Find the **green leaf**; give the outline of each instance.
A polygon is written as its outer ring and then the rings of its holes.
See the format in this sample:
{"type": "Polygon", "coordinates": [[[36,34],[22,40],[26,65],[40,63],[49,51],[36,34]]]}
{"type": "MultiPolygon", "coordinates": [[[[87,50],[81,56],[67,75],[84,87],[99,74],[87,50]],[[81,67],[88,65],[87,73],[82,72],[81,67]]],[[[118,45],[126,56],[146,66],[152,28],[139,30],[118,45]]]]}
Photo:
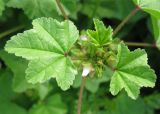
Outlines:
{"type": "MultiPolygon", "coordinates": [[[[12,90],[12,85],[11,87],[12,83],[12,73],[8,70],[0,70],[0,100],[7,101],[11,100],[15,95],[15,94],[12,90]]],[[[2,103],[0,103],[0,104],[4,104],[2,103]]]]}
{"type": "Polygon", "coordinates": [[[0,103],[1,101],[0,106],[0,113],[3,114],[13,114],[11,113],[20,114],[27,114],[27,111],[21,107],[15,104],[16,103],[7,102],[3,102],[3,104],[1,100],[0,103]]]}
{"type": "Polygon", "coordinates": [[[67,111],[66,108],[65,104],[63,103],[60,97],[60,95],[56,94],[58,95],[54,95],[50,97],[43,103],[43,102],[40,104],[36,104],[30,109],[29,114],[66,114],[67,111]]]}
{"type": "Polygon", "coordinates": [[[154,109],[158,109],[156,110],[160,109],[160,98],[159,100],[160,96],[160,93],[154,93],[150,95],[145,97],[146,98],[144,98],[147,105],[154,109]]]}
{"type": "Polygon", "coordinates": [[[126,89],[125,90],[132,99],[136,99],[138,96],[140,92],[140,88],[143,87],[153,87],[155,86],[156,76],[154,72],[149,66],[147,63],[147,55],[145,51],[140,49],[134,50],[136,51],[130,52],[129,49],[125,45],[121,43],[118,47],[118,52],[117,59],[118,57],[118,62],[115,69],[114,73],[111,79],[110,88],[111,93],[114,95],[118,94],[122,89],[126,89]]]}
{"type": "Polygon", "coordinates": [[[14,91],[19,92],[23,92],[30,88],[34,87],[33,86],[32,84],[27,83],[27,80],[25,78],[25,71],[28,65],[28,62],[25,60],[21,58],[15,56],[4,51],[0,51],[0,57],[5,63],[13,72],[14,74],[13,83],[13,87],[14,91]]]}
{"type": "MultiPolygon", "coordinates": [[[[100,19],[104,18],[108,18],[113,19],[113,18],[117,19],[122,20],[133,10],[135,6],[131,0],[85,0],[81,6],[80,12],[86,15],[92,19],[93,18],[100,18],[100,19]]],[[[136,21],[140,19],[143,15],[141,13],[139,14],[137,13],[134,18],[130,19],[129,21],[135,22],[136,21]]]]}
{"type": "Polygon", "coordinates": [[[27,80],[32,83],[43,82],[47,81],[48,80],[53,77],[57,80],[59,86],[64,90],[68,89],[70,85],[72,85],[74,79],[77,72],[68,55],[68,53],[73,45],[75,43],[79,36],[78,30],[72,22],[67,20],[61,23],[51,18],[40,18],[33,21],[33,23],[34,29],[29,30],[17,35],[12,37],[10,41],[8,41],[5,47],[5,51],[6,50],[10,53],[14,53],[15,55],[20,56],[29,60],[33,60],[29,63],[29,67],[27,70],[27,80]]]}
{"type": "Polygon", "coordinates": [[[152,18],[153,31],[155,40],[156,40],[156,45],[160,50],[160,19],[158,19],[152,16],[151,18],[152,18]]]}
{"type": "Polygon", "coordinates": [[[112,33],[113,31],[111,27],[106,28],[102,21],[97,20],[99,19],[94,19],[95,29],[95,31],[91,30],[88,30],[87,33],[90,38],[92,43],[97,46],[103,46],[109,44],[112,40],[112,33]]]}
{"type": "Polygon", "coordinates": [[[108,103],[106,106],[108,110],[106,114],[149,114],[146,112],[147,108],[144,101],[142,101],[144,100],[140,98],[136,100],[134,100],[130,99],[127,95],[123,94],[122,94],[118,96],[111,101],[109,102],[108,103]]]}
{"type": "MultiPolygon", "coordinates": [[[[61,13],[57,5],[55,0],[20,0],[22,1],[16,0],[10,0],[7,5],[10,7],[16,8],[23,9],[26,15],[31,19],[37,18],[40,17],[52,17],[58,19],[60,18],[61,13]]],[[[76,17],[76,0],[62,0],[62,6],[65,10],[65,11],[67,14],[68,15],[72,14],[73,16],[71,17],[76,17]]]]}
{"type": "Polygon", "coordinates": [[[5,9],[5,5],[3,0],[0,0],[0,16],[1,16],[4,9],[5,9]]]}
{"type": "Polygon", "coordinates": [[[49,83],[45,83],[37,85],[35,89],[37,90],[40,100],[44,100],[53,88],[53,86],[48,82],[49,83]]]}
{"type": "Polygon", "coordinates": [[[158,18],[160,18],[160,1],[158,0],[133,0],[141,9],[150,14],[158,18]]]}
{"type": "Polygon", "coordinates": [[[73,80],[75,79],[75,75],[77,74],[77,71],[75,70],[73,65],[70,59],[68,58],[62,57],[58,57],[55,59],[56,58],[44,59],[32,60],[29,64],[29,66],[27,70],[26,71],[27,75],[26,77],[29,82],[34,83],[40,82],[42,83],[50,79],[51,78],[56,78],[56,80],[58,84],[63,90],[67,90],[70,86],[71,85],[73,84],[73,80]]]}

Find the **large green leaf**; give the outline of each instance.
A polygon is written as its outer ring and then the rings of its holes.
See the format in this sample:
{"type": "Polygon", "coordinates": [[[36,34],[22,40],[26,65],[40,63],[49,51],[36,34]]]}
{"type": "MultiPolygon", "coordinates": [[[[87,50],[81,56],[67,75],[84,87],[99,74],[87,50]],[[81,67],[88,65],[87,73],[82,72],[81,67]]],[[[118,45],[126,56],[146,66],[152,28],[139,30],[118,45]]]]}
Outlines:
{"type": "Polygon", "coordinates": [[[44,59],[32,60],[29,64],[29,66],[27,70],[26,71],[27,75],[26,77],[29,82],[34,83],[41,82],[45,82],[45,81],[50,79],[51,78],[56,78],[58,85],[64,90],[68,89],[73,83],[74,78],[75,80],[75,76],[77,73],[77,71],[75,70],[73,65],[70,59],[68,58],[62,57],[58,57],[55,59],[56,58],[44,59]]]}
{"type": "Polygon", "coordinates": [[[33,21],[33,23],[34,29],[29,30],[17,35],[12,37],[10,41],[8,41],[5,47],[6,50],[10,53],[15,53],[15,55],[20,56],[29,60],[33,60],[29,63],[29,67],[27,70],[27,80],[32,83],[43,82],[53,77],[57,80],[59,86],[64,90],[68,89],[71,84],[72,84],[74,79],[77,72],[74,67],[68,55],[68,53],[73,45],[75,43],[79,36],[78,31],[74,24],[70,21],[67,20],[61,23],[51,18],[40,18],[33,21]]]}
{"type": "Polygon", "coordinates": [[[47,99],[44,103],[38,104],[36,104],[30,109],[29,114],[66,114],[67,111],[66,108],[65,104],[61,101],[60,95],[56,94],[58,95],[54,95],[48,98],[47,99]]]}
{"type": "MultiPolygon", "coordinates": [[[[11,0],[8,2],[8,6],[11,7],[23,9],[25,13],[29,18],[34,19],[32,18],[43,17],[48,17],[59,18],[60,13],[61,14],[60,10],[59,10],[55,0],[20,0],[22,1],[16,0],[11,0]]],[[[71,15],[72,13],[72,17],[76,17],[76,0],[62,0],[62,7],[66,10],[64,11],[68,14],[66,15],[71,15]]]]}
{"type": "Polygon", "coordinates": [[[28,65],[28,62],[25,60],[21,58],[15,56],[4,51],[0,51],[0,57],[5,63],[13,72],[14,74],[13,83],[13,87],[14,91],[19,92],[23,92],[27,90],[28,88],[32,88],[34,86],[31,84],[27,83],[27,80],[25,78],[25,71],[28,65]]]}
{"type": "Polygon", "coordinates": [[[0,0],[0,16],[1,16],[3,11],[5,7],[4,1],[2,0],[0,0]]]}
{"type": "Polygon", "coordinates": [[[115,69],[114,73],[111,79],[110,88],[111,93],[114,95],[118,94],[122,89],[126,89],[125,90],[131,98],[136,99],[138,96],[140,89],[140,87],[154,87],[156,79],[156,76],[154,72],[149,66],[147,63],[147,55],[145,51],[140,49],[134,50],[136,51],[130,52],[129,49],[125,45],[121,43],[118,47],[118,52],[117,59],[118,57],[118,62],[115,69]]]}
{"type": "Polygon", "coordinates": [[[158,0],[133,0],[141,9],[154,16],[158,18],[160,18],[160,1],[158,0]]]}
{"type": "Polygon", "coordinates": [[[98,20],[99,19],[94,19],[94,22],[96,31],[90,30],[87,31],[88,35],[90,38],[92,43],[97,46],[103,46],[109,44],[112,40],[112,31],[113,31],[111,27],[106,28],[104,24],[102,24],[104,23],[98,20]]]}
{"type": "Polygon", "coordinates": [[[158,19],[152,16],[151,18],[152,18],[153,31],[155,40],[156,40],[156,45],[160,50],[160,19],[158,19]]]}

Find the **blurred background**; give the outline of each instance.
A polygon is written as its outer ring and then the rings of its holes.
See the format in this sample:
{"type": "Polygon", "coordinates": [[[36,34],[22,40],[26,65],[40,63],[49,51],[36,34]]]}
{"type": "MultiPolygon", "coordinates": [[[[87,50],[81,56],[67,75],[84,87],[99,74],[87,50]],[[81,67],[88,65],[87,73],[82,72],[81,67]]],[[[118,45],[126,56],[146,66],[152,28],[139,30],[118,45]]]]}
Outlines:
{"type": "MultiPolygon", "coordinates": [[[[41,17],[51,17],[56,19],[60,21],[64,20],[59,10],[56,5],[55,0],[0,0],[0,114],[70,114],[76,114],[79,89],[81,81],[81,74],[77,75],[74,84],[70,89],[66,91],[62,91],[57,85],[56,81],[54,79],[42,84],[33,85],[27,82],[25,78],[25,71],[29,62],[25,60],[8,53],[3,50],[5,44],[12,36],[29,29],[32,28],[32,20],[41,17]]],[[[148,60],[150,65],[155,71],[157,75],[157,80],[155,88],[147,88],[141,89],[141,95],[137,100],[133,100],[127,96],[125,92],[121,92],[118,96],[112,96],[109,90],[110,74],[108,70],[106,70],[101,78],[90,78],[86,83],[83,97],[82,110],[82,114],[160,114],[160,77],[159,79],[160,71],[160,50],[154,47],[138,47],[129,46],[130,49],[133,50],[137,48],[143,48],[147,51],[148,55],[148,60]]],[[[103,21],[106,26],[110,25],[113,29],[117,27],[120,22],[136,7],[134,3],[130,0],[61,0],[63,6],[69,17],[69,19],[73,21],[79,30],[83,32],[85,30],[90,29],[94,29],[93,18],[97,18],[103,21]]],[[[154,38],[152,25],[150,16],[146,13],[140,10],[136,15],[134,15],[118,34],[117,33],[116,37],[126,42],[136,42],[154,44],[155,42],[154,38]]]]}

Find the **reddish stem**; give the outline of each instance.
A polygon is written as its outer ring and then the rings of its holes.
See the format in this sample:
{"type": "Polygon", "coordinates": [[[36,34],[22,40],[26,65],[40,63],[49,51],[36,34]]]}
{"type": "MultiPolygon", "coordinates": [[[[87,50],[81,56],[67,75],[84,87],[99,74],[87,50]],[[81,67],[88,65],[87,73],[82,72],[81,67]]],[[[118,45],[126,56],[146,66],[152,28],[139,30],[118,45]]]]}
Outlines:
{"type": "Polygon", "coordinates": [[[139,5],[138,7],[137,5],[136,7],[133,11],[132,9],[131,13],[119,24],[115,30],[114,29],[113,36],[114,36],[118,33],[129,20],[129,19],[135,15],[140,9],[139,5]]]}
{"type": "Polygon", "coordinates": [[[81,114],[81,112],[82,100],[83,92],[86,80],[86,77],[83,77],[82,79],[82,83],[81,84],[79,96],[78,101],[77,114],[81,114]]]}

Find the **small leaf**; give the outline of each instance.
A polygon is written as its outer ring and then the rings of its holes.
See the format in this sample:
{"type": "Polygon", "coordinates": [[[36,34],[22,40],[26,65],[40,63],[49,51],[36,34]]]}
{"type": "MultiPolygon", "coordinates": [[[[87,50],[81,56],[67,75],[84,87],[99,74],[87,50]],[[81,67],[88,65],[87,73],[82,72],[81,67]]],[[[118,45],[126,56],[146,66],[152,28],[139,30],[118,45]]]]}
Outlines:
{"type": "Polygon", "coordinates": [[[68,53],[73,45],[75,43],[79,36],[78,30],[72,22],[67,20],[61,23],[51,18],[41,18],[34,20],[33,23],[34,28],[25,32],[12,37],[10,41],[8,41],[5,47],[5,48],[9,53],[13,53],[18,56],[20,56],[32,61],[29,63],[29,67],[27,70],[27,80],[32,83],[43,82],[48,80],[53,77],[57,80],[59,86],[64,90],[68,89],[70,85],[72,85],[74,79],[77,72],[74,67],[68,55],[68,53]]]}
{"type": "Polygon", "coordinates": [[[118,94],[122,89],[126,89],[125,90],[132,99],[136,99],[138,96],[140,92],[140,88],[143,87],[153,87],[155,86],[156,76],[154,72],[149,66],[147,63],[147,55],[145,51],[140,49],[138,49],[132,52],[130,52],[128,48],[124,44],[120,44],[118,47],[118,53],[117,58],[118,56],[118,62],[113,75],[111,79],[110,88],[111,93],[114,95],[118,94]]]}
{"type": "Polygon", "coordinates": [[[133,0],[141,9],[150,14],[158,18],[160,18],[160,1],[158,0],[133,0]]]}
{"type": "Polygon", "coordinates": [[[94,19],[94,22],[96,31],[90,30],[87,31],[88,35],[90,38],[92,43],[97,46],[103,46],[109,44],[112,40],[112,33],[113,31],[111,27],[106,28],[102,21],[97,20],[99,19],[94,19]]]}
{"type": "Polygon", "coordinates": [[[66,114],[67,111],[66,108],[65,104],[61,101],[60,95],[56,94],[58,95],[54,95],[48,98],[47,99],[45,102],[46,103],[36,104],[30,109],[29,114],[66,114]]]}

